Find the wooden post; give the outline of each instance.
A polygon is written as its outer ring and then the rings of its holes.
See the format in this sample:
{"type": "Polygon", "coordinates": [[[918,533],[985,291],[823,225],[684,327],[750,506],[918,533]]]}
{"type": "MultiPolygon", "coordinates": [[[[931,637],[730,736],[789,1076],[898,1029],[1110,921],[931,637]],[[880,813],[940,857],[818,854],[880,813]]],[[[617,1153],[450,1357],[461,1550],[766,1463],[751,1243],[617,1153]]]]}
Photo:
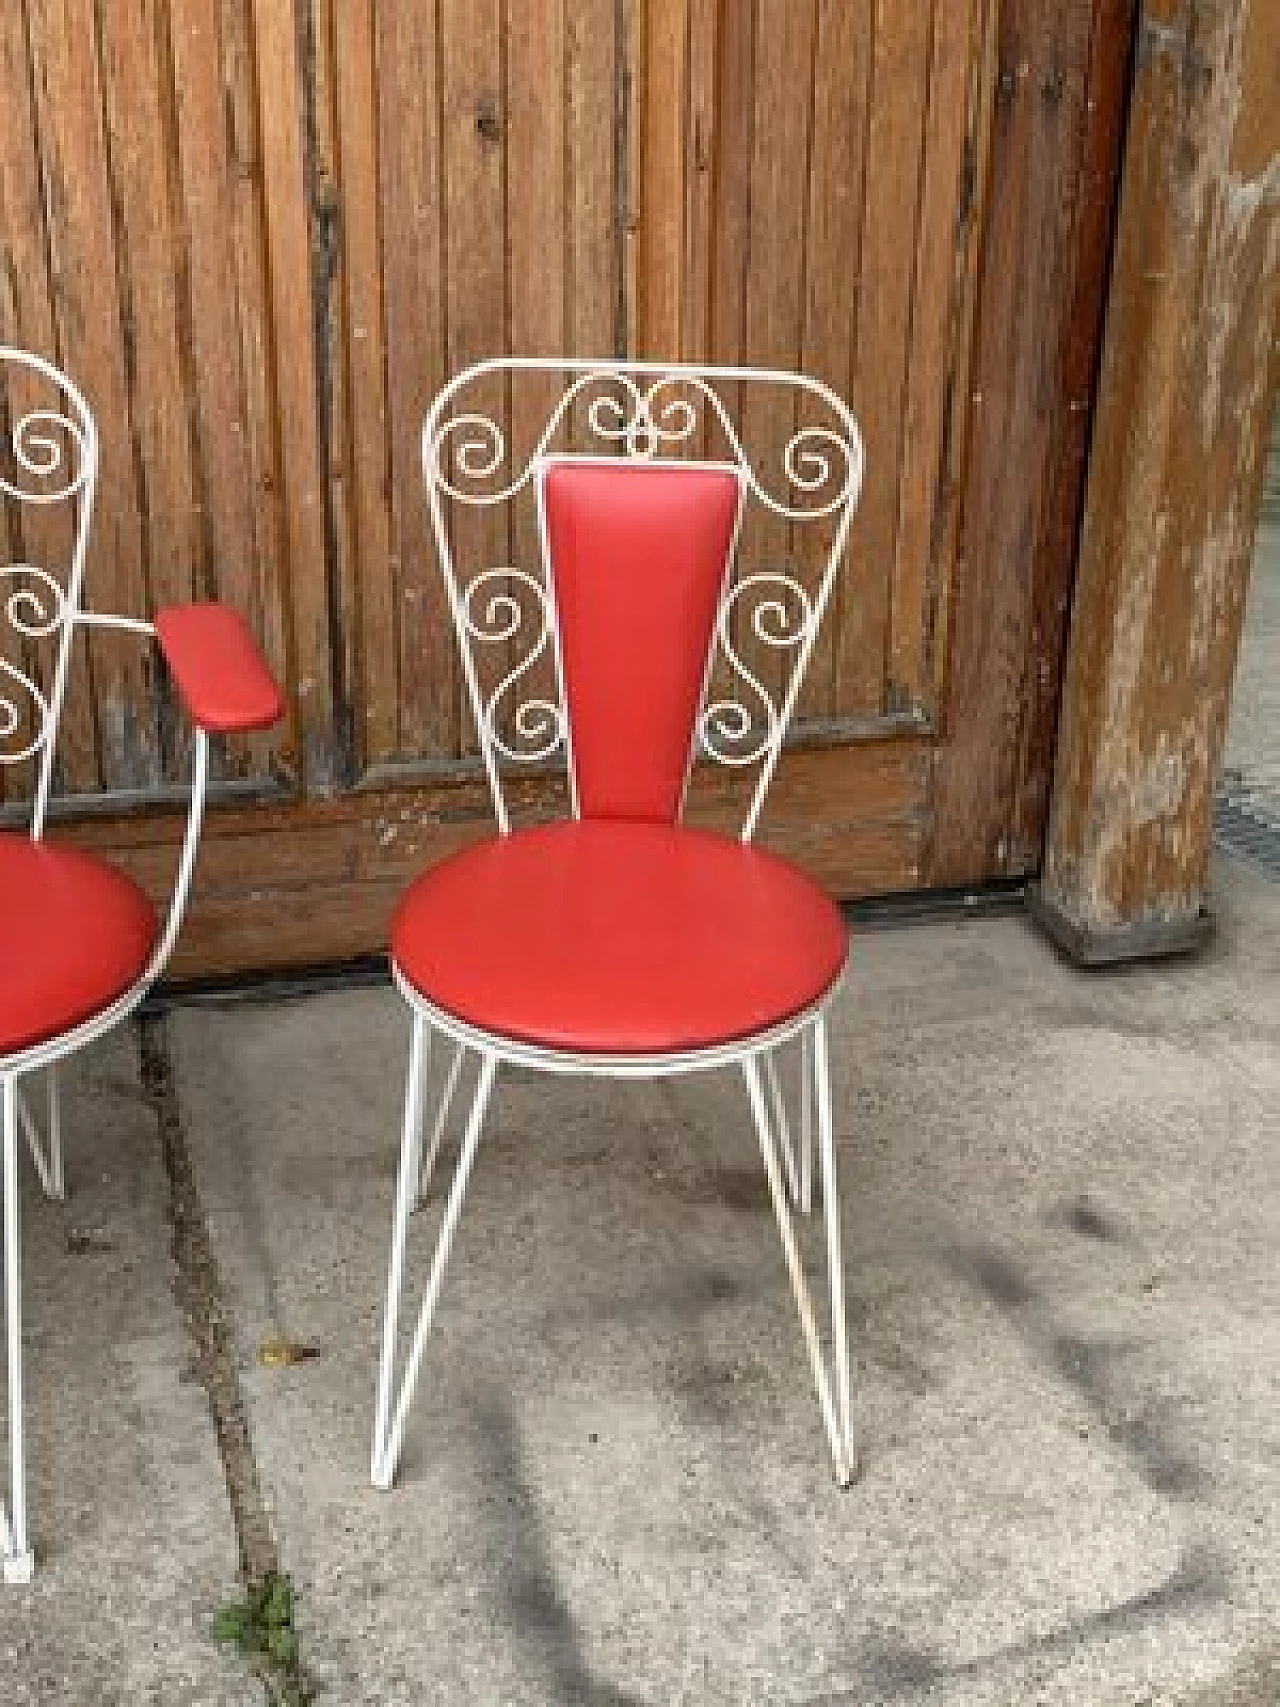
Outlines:
{"type": "Polygon", "coordinates": [[[1200,940],[1209,924],[1204,902],[1213,806],[1263,476],[1277,362],[1275,337],[1280,296],[1280,11],[1267,0],[1143,0],[1136,39],[1133,94],[1060,724],[1054,789],[1042,881],[1032,905],[1044,928],[1075,960],[1092,964],[1184,949],[1200,940]]]}

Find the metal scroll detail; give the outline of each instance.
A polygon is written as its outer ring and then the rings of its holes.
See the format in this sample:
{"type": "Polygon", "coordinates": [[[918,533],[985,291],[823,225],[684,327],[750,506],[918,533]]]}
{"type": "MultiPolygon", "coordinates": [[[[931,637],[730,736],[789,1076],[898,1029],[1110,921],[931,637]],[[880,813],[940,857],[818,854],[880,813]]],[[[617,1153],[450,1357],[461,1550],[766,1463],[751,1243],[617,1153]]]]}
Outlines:
{"type": "Polygon", "coordinates": [[[75,421],[53,409],[27,411],[15,424],[8,438],[15,472],[9,474],[0,469],[0,492],[22,504],[55,504],[69,500],[85,487],[93,471],[93,456],[85,433],[75,421]]]}
{"type": "Polygon", "coordinates": [[[529,573],[511,566],[485,570],[472,577],[460,599],[460,620],[467,637],[483,646],[515,643],[531,631],[518,647],[519,658],[482,702],[481,738],[509,761],[538,762],[554,756],[566,737],[566,718],[562,705],[541,695],[520,696],[520,685],[550,648],[554,622],[549,600],[544,587],[529,573]]]}
{"type": "Polygon", "coordinates": [[[721,603],[716,626],[719,649],[729,664],[739,688],[749,696],[750,704],[740,697],[715,699],[704,705],[698,723],[700,749],[713,761],[732,767],[748,767],[762,760],[781,740],[785,729],[785,710],[743,660],[734,634],[740,606],[743,620],[760,643],[779,652],[798,655],[812,643],[821,616],[803,585],[785,570],[751,573],[730,587],[721,603]]]}
{"type": "MultiPolygon", "coordinates": [[[[85,437],[76,423],[53,409],[30,410],[15,423],[8,441],[12,461],[0,467],[0,497],[25,505],[49,505],[69,501],[83,488],[91,472],[91,459],[85,437]]],[[[69,604],[61,585],[48,570],[29,563],[0,564],[0,616],[9,630],[21,640],[49,639],[61,629],[69,614],[69,604]]],[[[37,755],[51,736],[55,713],[34,677],[0,655],[0,764],[18,764],[37,755]]]]}
{"type": "MultiPolygon", "coordinates": [[[[593,367],[572,380],[552,409],[538,441],[516,469],[501,477],[508,461],[507,435],[491,415],[471,409],[440,421],[434,411],[424,438],[424,464],[429,482],[457,503],[483,507],[512,500],[531,480],[538,463],[552,448],[575,403],[583,401],[586,429],[602,451],[619,451],[644,461],[676,452],[694,440],[705,417],[716,425],[752,496],[780,517],[801,522],[832,515],[856,499],[862,476],[863,452],[856,431],[848,438],[820,424],[802,427],[787,440],[778,472],[791,499],[781,498],[759,476],[743,448],[724,400],[705,376],[683,371],[660,373],[645,385],[633,372],[593,367]]],[[[731,376],[739,380],[784,378],[799,390],[821,391],[814,382],[744,370],[731,376]]]]}
{"type": "MultiPolygon", "coordinates": [[[[97,435],[89,408],[68,378],[34,352],[0,345],[0,508],[19,513],[61,503],[75,506],[72,560],[65,565],[26,562],[0,563],[0,765],[16,765],[51,747],[60,708],[68,638],[77,607],[97,461],[97,435]],[[56,659],[46,688],[32,675],[31,644],[40,640],[54,640],[56,659]],[[53,406],[40,405],[42,393],[53,406]]],[[[10,526],[9,538],[17,543],[21,530],[10,526]]]]}
{"type": "MultiPolygon", "coordinates": [[[[0,764],[17,764],[38,754],[51,733],[52,711],[48,701],[32,676],[0,656],[0,764]],[[32,732],[24,742],[20,739],[22,730],[29,722],[32,732]]],[[[32,640],[50,637],[62,627],[69,609],[62,588],[49,572],[28,564],[0,565],[0,609],[8,626],[18,635],[32,640]],[[5,591],[5,582],[18,582],[5,591]]]]}
{"type": "Polygon", "coordinates": [[[711,760],[730,767],[761,766],[760,783],[747,821],[749,834],[772,773],[845,544],[863,476],[863,446],[847,405],[819,382],[788,372],[503,358],[460,373],[438,397],[423,427],[423,464],[437,542],[463,650],[463,666],[501,821],[504,817],[496,765],[505,761],[544,762],[569,743],[564,707],[537,685],[547,680],[557,630],[551,589],[544,579],[514,567],[455,566],[448,506],[482,508],[529,500],[538,468],[549,455],[567,454],[736,468],[745,497],[795,529],[816,522],[822,543],[804,557],[817,568],[808,586],[787,566],[755,568],[729,576],[714,630],[718,667],[696,723],[699,749],[711,760]],[[799,424],[769,467],[752,463],[726,398],[739,399],[751,385],[787,394],[799,424]],[[492,399],[499,383],[510,400],[522,375],[554,390],[533,444],[514,446],[492,399]],[[761,669],[759,658],[776,654],[782,670],[761,669]],[[484,384],[492,386],[483,409],[474,403],[484,384]]]}

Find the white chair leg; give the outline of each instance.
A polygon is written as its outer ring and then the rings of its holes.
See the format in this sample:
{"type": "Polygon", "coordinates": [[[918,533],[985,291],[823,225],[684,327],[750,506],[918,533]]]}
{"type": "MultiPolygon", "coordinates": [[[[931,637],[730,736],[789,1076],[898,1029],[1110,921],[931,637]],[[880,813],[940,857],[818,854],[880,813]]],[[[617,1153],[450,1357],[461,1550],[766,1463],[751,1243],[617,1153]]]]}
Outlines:
{"type": "MultiPolygon", "coordinates": [[[[836,1410],[821,1346],[813,1305],[794,1235],[793,1225],[773,1134],[770,1127],[758,1061],[753,1056],[743,1066],[782,1245],[835,1466],[836,1480],[843,1487],[852,1481],[852,1466],[849,1453],[849,1431],[836,1410]]],[[[841,1309],[839,1330],[843,1330],[843,1313],[841,1309]]]]}
{"type": "Polygon", "coordinates": [[[420,1207],[426,1195],[445,1130],[449,1113],[465,1060],[465,1048],[459,1041],[455,1046],[454,1053],[441,1094],[431,1136],[420,1164],[416,1194],[415,1207],[420,1207]]]}
{"type": "Polygon", "coordinates": [[[806,1027],[801,1036],[801,1121],[800,1144],[800,1189],[798,1207],[807,1216],[812,1210],[813,1153],[814,1049],[814,1027],[806,1027]]]}
{"type": "Polygon", "coordinates": [[[3,1547],[3,1576],[6,1583],[19,1584],[31,1581],[34,1560],[27,1538],[27,1530],[22,1348],[18,1144],[18,1096],[16,1079],[7,1076],[3,1081],[3,1177],[4,1277],[7,1326],[7,1362],[10,1462],[10,1488],[8,1512],[0,1511],[0,1543],[3,1547]]]}
{"type": "Polygon", "coordinates": [[[48,1150],[50,1166],[50,1174],[53,1186],[52,1196],[59,1200],[65,1199],[65,1182],[63,1162],[60,1081],[58,1064],[48,1067],[46,1074],[48,1137],[48,1150]]]}
{"type": "Polygon", "coordinates": [[[799,1205],[801,1197],[801,1178],[798,1168],[774,1053],[770,1052],[763,1055],[764,1077],[773,1113],[773,1128],[785,1170],[787,1184],[793,1204],[799,1205]]]}
{"type": "Polygon", "coordinates": [[[858,1457],[853,1437],[850,1375],[846,1326],[840,1214],[833,1133],[829,1055],[825,1019],[820,1015],[813,1025],[813,1060],[817,1099],[819,1154],[827,1237],[831,1319],[836,1365],[837,1406],[850,1470],[856,1469],[858,1457]]]}
{"type": "Polygon", "coordinates": [[[401,1454],[404,1431],[460,1213],[496,1071],[496,1057],[482,1053],[479,1076],[420,1311],[394,1411],[392,1404],[399,1303],[403,1282],[405,1237],[419,1170],[420,1146],[414,1139],[409,1109],[421,1088],[416,1076],[426,1071],[415,1028],[415,1051],[411,1060],[405,1128],[394,1222],[370,1477],[375,1486],[385,1490],[392,1485],[401,1454]]]}
{"type": "Polygon", "coordinates": [[[47,1110],[47,1132],[43,1135],[26,1099],[19,1089],[15,1091],[18,1120],[28,1146],[43,1192],[47,1198],[61,1200],[65,1195],[61,1139],[60,1101],[56,1067],[50,1067],[46,1072],[47,1110]]]}
{"type": "Polygon", "coordinates": [[[376,1407],[372,1470],[375,1481],[389,1414],[408,1218],[414,1201],[420,1166],[423,1100],[430,1055],[430,1030],[422,1016],[414,1013],[403,1117],[401,1155],[398,1175],[376,1407]]]}

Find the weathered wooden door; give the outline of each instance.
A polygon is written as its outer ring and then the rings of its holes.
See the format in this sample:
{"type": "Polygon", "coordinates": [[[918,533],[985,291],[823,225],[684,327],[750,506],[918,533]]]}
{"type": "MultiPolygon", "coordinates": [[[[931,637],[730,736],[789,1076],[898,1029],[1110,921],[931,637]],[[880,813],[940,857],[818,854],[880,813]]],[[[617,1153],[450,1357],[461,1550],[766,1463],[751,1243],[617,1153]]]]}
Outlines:
{"type": "MultiPolygon", "coordinates": [[[[18,0],[0,10],[0,335],[60,359],[98,410],[105,466],[89,582],[92,599],[127,610],[216,592],[250,614],[290,692],[284,732],[226,754],[183,963],[187,971],[327,959],[378,948],[398,885],[489,823],[421,495],[417,441],[425,402],[458,367],[493,352],[623,354],[805,368],[851,399],[865,434],[869,474],[845,574],[762,832],[845,896],[975,881],[1034,870],[1039,855],[1102,299],[1130,23],[1124,0],[215,0],[18,0]]],[[[145,668],[100,650],[89,657],[61,774],[72,829],[161,886],[175,837],[166,805],[182,755],[145,668]]],[[[781,446],[795,422],[750,404],[742,428],[756,446],[781,446]]],[[[556,783],[530,779],[520,798],[531,815],[555,804],[556,783]]],[[[790,546],[760,523],[744,549],[775,556],[790,546]]]]}

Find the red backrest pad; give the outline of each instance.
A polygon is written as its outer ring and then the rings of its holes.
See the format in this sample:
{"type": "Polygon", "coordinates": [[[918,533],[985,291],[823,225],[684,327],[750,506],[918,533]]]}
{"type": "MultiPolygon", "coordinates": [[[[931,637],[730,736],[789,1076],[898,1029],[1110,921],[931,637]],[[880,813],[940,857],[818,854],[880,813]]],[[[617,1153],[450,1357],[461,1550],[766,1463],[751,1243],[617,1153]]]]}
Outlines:
{"type": "Polygon", "coordinates": [[[581,817],[673,821],[678,812],[727,560],[731,548],[740,489],[737,475],[730,469],[556,461],[543,471],[542,494],[550,569],[558,617],[565,691],[581,817]]]}

